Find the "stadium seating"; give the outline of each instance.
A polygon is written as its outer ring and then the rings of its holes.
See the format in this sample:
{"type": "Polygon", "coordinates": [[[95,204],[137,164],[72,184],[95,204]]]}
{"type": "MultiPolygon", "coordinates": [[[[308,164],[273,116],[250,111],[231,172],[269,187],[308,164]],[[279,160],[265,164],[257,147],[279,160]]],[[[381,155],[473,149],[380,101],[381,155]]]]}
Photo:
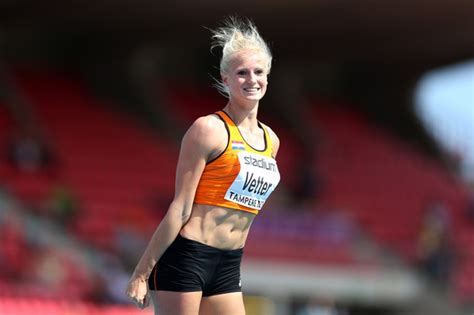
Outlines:
{"type": "MultiPolygon", "coordinates": [[[[318,220],[331,217],[331,210],[335,209],[350,221],[352,217],[362,230],[412,263],[416,263],[419,231],[425,212],[426,202],[435,196],[442,199],[449,207],[456,233],[455,241],[469,244],[463,263],[454,276],[456,291],[463,297],[474,296],[473,272],[468,266],[474,262],[474,248],[469,228],[463,224],[461,209],[465,200],[462,186],[437,164],[408,145],[356,114],[332,104],[316,103],[312,119],[319,124],[323,137],[318,159],[314,162],[324,180],[323,194],[314,202],[314,209],[326,209],[326,213],[315,212],[310,218],[293,219],[284,215],[262,213],[262,220],[257,220],[246,248],[249,257],[269,257],[281,259],[333,264],[356,264],[360,262],[351,246],[351,238],[355,237],[353,226],[342,223],[337,226],[339,238],[327,239],[334,232],[325,230],[318,220]]],[[[18,71],[17,78],[53,141],[58,157],[60,171],[55,179],[8,177],[8,188],[21,198],[44,199],[57,184],[70,188],[80,201],[80,209],[73,230],[79,237],[103,249],[113,249],[116,241],[116,227],[124,223],[138,227],[145,235],[150,235],[162,216],[163,209],[158,208],[156,200],[171,199],[174,188],[174,173],[178,149],[176,145],[138,124],[135,119],[115,110],[105,102],[95,99],[80,82],[69,75],[49,72],[18,71]]],[[[172,114],[187,124],[203,113],[215,111],[221,107],[222,99],[208,95],[195,88],[181,88],[178,92],[170,88],[168,97],[173,103],[172,114]]],[[[279,167],[283,175],[282,185],[295,184],[294,154],[298,149],[291,133],[276,122],[272,125],[284,143],[279,152],[279,167]]],[[[0,128],[7,129],[11,123],[0,112],[0,128]]],[[[378,264],[376,259],[361,262],[369,265],[378,264]]],[[[0,164],[0,169],[5,175],[6,167],[0,164]]]]}
{"type": "MultiPolygon", "coordinates": [[[[94,99],[80,83],[69,77],[65,77],[61,74],[38,72],[20,72],[17,78],[52,138],[56,148],[60,165],[59,183],[71,188],[80,199],[80,213],[75,224],[75,231],[81,238],[102,248],[110,249],[116,241],[115,227],[125,221],[129,224],[139,225],[142,230],[150,233],[160,218],[160,209],[152,209],[151,205],[157,193],[169,199],[172,195],[174,187],[173,180],[177,150],[176,146],[136,125],[132,119],[111,109],[94,99]],[[154,220],[146,216],[155,210],[154,220]]],[[[338,244],[339,248],[326,246],[315,237],[305,240],[316,244],[314,250],[309,251],[302,248],[291,247],[287,236],[280,233],[274,233],[274,239],[282,245],[278,248],[266,247],[270,250],[265,254],[302,260],[319,260],[351,262],[351,248],[345,243],[338,244]]],[[[170,89],[169,96],[175,104],[173,114],[188,124],[205,110],[212,112],[219,108],[222,100],[212,96],[200,95],[196,89],[181,89],[179,94],[170,89]]],[[[291,166],[291,156],[283,155],[282,172],[286,172],[287,166],[291,166]]],[[[39,182],[44,191],[51,190],[54,183],[39,182]]],[[[249,243],[249,254],[261,255],[263,251],[253,251],[249,243]]],[[[304,219],[293,223],[297,224],[305,224],[304,219]]],[[[25,187],[32,189],[32,183],[26,183],[25,187]]],[[[263,228],[263,234],[269,232],[263,228]]],[[[15,189],[22,196],[20,189],[15,189]]],[[[10,185],[15,186],[14,179],[10,185]]]]}
{"type": "Polygon", "coordinates": [[[418,261],[417,253],[422,223],[426,215],[430,201],[439,200],[447,206],[450,218],[448,224],[454,240],[454,246],[457,250],[457,263],[466,268],[454,268],[453,284],[464,297],[474,297],[474,279],[472,270],[466,266],[473,263],[473,237],[472,226],[466,226],[463,211],[466,200],[466,190],[462,183],[436,162],[425,156],[414,147],[402,142],[379,127],[374,126],[358,114],[345,110],[331,109],[331,106],[315,106],[314,118],[326,136],[318,159],[319,167],[326,181],[325,194],[320,202],[345,209],[363,226],[365,231],[415,265],[418,261]]]}
{"type": "MultiPolygon", "coordinates": [[[[162,195],[169,196],[174,188],[173,176],[177,152],[175,146],[152,134],[137,127],[131,118],[108,109],[106,105],[95,100],[80,83],[60,74],[46,72],[32,73],[19,73],[18,78],[30,100],[49,133],[54,143],[59,162],[60,172],[55,184],[69,187],[80,200],[80,215],[77,221],[78,233],[92,241],[96,240],[101,245],[105,245],[105,240],[113,241],[113,227],[125,217],[136,218],[136,209],[144,209],[150,219],[140,223],[146,224],[142,229],[149,232],[156,223],[152,219],[159,217],[163,209],[153,209],[150,205],[162,195]]],[[[53,190],[52,183],[45,189],[53,190]]]]}
{"type": "Polygon", "coordinates": [[[149,308],[145,310],[141,310],[133,306],[118,306],[108,305],[102,306],[91,303],[80,301],[63,300],[29,297],[0,297],[0,313],[3,315],[25,315],[36,314],[59,315],[69,314],[86,315],[128,315],[141,314],[139,315],[153,314],[153,310],[149,308]]]}

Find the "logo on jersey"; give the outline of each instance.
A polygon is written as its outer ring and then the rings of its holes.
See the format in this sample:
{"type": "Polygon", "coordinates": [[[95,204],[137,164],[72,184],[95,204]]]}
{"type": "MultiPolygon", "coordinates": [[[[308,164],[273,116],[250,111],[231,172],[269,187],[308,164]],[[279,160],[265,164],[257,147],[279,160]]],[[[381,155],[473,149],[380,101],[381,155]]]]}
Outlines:
{"type": "Polygon", "coordinates": [[[243,141],[232,140],[232,149],[235,150],[245,150],[245,146],[243,141]]]}

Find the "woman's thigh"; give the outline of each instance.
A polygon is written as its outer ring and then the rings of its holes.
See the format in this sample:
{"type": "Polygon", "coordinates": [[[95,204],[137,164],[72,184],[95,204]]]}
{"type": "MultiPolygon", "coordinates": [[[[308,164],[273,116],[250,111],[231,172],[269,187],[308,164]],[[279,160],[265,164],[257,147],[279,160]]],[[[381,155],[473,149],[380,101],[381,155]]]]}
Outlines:
{"type": "Polygon", "coordinates": [[[162,291],[159,290],[155,291],[150,291],[151,298],[153,302],[155,315],[198,315],[202,296],[202,292],[182,292],[162,291]]]}
{"type": "Polygon", "coordinates": [[[244,305],[242,292],[235,292],[231,293],[221,294],[205,297],[202,298],[199,313],[201,315],[245,315],[245,309],[244,305]]]}

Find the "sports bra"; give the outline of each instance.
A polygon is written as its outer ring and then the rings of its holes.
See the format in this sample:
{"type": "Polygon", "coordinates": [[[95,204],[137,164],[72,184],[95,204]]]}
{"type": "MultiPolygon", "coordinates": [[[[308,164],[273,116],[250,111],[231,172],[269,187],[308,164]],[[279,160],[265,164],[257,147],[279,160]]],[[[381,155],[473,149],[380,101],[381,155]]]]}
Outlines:
{"type": "Polygon", "coordinates": [[[233,120],[223,110],[215,113],[225,124],[228,135],[228,142],[224,151],[215,158],[207,163],[201,176],[195,195],[194,203],[199,204],[212,205],[235,209],[257,214],[279,182],[280,176],[276,161],[273,157],[273,147],[271,139],[265,127],[258,121],[258,126],[264,130],[265,149],[261,150],[255,149],[246,142],[233,120]]]}

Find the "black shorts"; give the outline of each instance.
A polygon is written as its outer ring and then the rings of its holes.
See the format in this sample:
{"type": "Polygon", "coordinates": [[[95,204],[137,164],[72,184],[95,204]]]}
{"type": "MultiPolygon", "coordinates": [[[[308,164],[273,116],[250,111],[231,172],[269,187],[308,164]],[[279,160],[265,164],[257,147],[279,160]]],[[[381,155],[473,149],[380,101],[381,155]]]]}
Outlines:
{"type": "Polygon", "coordinates": [[[148,280],[148,285],[150,290],[159,290],[181,292],[189,292],[202,291],[204,296],[209,296],[226,293],[237,292],[241,292],[240,268],[243,251],[243,249],[229,250],[224,250],[212,247],[196,241],[187,239],[178,234],[177,238],[173,242],[164,253],[154,267],[148,280]]]}

